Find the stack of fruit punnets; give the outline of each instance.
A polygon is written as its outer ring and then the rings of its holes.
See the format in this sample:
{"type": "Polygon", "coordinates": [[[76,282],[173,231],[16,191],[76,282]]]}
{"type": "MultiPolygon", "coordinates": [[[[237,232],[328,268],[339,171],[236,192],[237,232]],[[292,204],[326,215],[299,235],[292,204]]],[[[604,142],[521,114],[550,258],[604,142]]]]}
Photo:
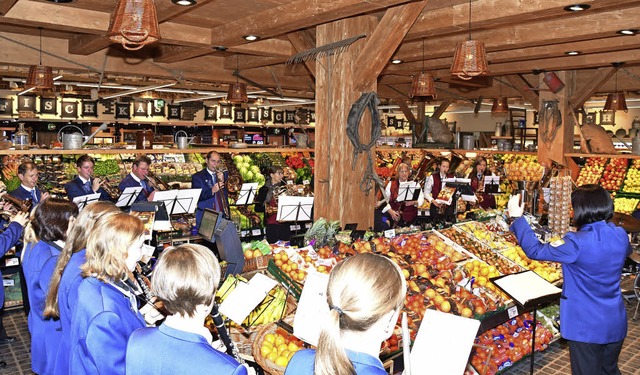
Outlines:
{"type": "Polygon", "coordinates": [[[630,215],[637,209],[639,202],[640,204],[640,199],[636,198],[616,197],[614,200],[614,212],[626,214],[630,215]]]}
{"type": "Polygon", "coordinates": [[[626,193],[635,193],[640,194],[640,159],[634,159],[631,165],[629,166],[623,186],[622,191],[626,193]]]}
{"type": "Polygon", "coordinates": [[[587,184],[598,184],[608,160],[607,158],[597,157],[592,157],[587,159],[585,166],[580,170],[578,178],[576,184],[579,186],[587,184]]]}
{"type": "Polygon", "coordinates": [[[504,168],[507,179],[514,181],[537,181],[541,180],[544,174],[544,167],[540,164],[536,162],[536,158],[532,156],[525,156],[522,158],[514,162],[506,162],[505,160],[504,168]]]}
{"type": "MultiPolygon", "coordinates": [[[[499,236],[485,224],[476,221],[472,221],[461,224],[455,226],[463,231],[472,236],[479,241],[485,244],[493,249],[503,249],[508,247],[509,243],[499,236]]],[[[496,227],[491,227],[494,229],[496,227]]]]}
{"type": "Polygon", "coordinates": [[[628,159],[624,158],[612,158],[606,166],[602,177],[599,181],[601,186],[605,189],[611,191],[616,191],[620,190],[627,169],[628,163],[628,159]]]}
{"type": "Polygon", "coordinates": [[[512,245],[508,249],[503,250],[502,254],[522,267],[531,270],[549,282],[554,282],[560,280],[562,277],[562,272],[559,264],[554,262],[548,262],[532,260],[528,258],[520,246],[512,245]]]}

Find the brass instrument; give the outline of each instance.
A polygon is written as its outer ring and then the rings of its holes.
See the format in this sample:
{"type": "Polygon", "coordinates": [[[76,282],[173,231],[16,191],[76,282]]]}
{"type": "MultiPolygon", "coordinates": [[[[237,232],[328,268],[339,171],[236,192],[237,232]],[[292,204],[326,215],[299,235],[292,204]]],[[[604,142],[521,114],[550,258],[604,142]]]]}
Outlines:
{"type": "MultiPolygon", "coordinates": [[[[6,190],[6,186],[4,182],[0,181],[0,198],[12,204],[15,209],[20,212],[25,212],[25,213],[30,211],[34,203],[30,199],[24,200],[14,197],[8,194],[6,190]]],[[[13,215],[14,213],[3,211],[2,214],[13,215]]]]}
{"type": "MultiPolygon", "coordinates": [[[[228,202],[228,198],[223,195],[221,200],[223,213],[224,215],[227,219],[231,219],[230,207],[229,206],[228,202]]],[[[215,169],[216,177],[217,179],[217,175],[218,171],[223,173],[228,172],[226,168],[220,167],[219,167],[215,169]]],[[[227,191],[229,191],[228,181],[223,181],[223,183],[227,183],[227,191]]],[[[222,194],[224,194],[221,188],[218,192],[222,194]]]]}
{"type": "MultiPolygon", "coordinates": [[[[100,187],[104,189],[111,199],[115,201],[119,198],[121,192],[120,192],[119,188],[111,185],[109,180],[107,177],[103,177],[105,178],[101,181],[101,183],[100,187]]],[[[90,176],[92,182],[94,178],[94,176],[90,176]]]]}
{"type": "Polygon", "coordinates": [[[265,202],[265,212],[267,215],[271,215],[277,213],[279,197],[282,195],[288,195],[287,192],[288,191],[287,186],[281,186],[283,185],[274,187],[273,191],[272,196],[275,201],[275,206],[270,205],[269,202],[265,202]]]}
{"type": "Polygon", "coordinates": [[[171,187],[165,182],[160,178],[153,173],[153,172],[149,171],[147,175],[147,180],[150,184],[155,190],[164,191],[171,190],[171,187]]]}

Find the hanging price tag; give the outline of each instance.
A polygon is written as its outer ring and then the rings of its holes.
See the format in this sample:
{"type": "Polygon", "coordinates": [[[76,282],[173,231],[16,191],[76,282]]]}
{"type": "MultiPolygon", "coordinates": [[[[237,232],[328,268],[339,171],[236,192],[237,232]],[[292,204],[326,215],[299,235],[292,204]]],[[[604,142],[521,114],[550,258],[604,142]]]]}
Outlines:
{"type": "Polygon", "coordinates": [[[392,238],[396,236],[395,229],[390,229],[385,231],[384,230],[384,234],[385,238],[392,238]]]}

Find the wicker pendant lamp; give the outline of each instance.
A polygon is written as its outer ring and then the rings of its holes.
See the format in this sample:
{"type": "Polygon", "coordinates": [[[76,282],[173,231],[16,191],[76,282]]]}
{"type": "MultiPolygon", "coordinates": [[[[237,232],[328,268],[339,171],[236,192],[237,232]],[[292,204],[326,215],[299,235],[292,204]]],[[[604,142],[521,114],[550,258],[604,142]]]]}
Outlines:
{"type": "Polygon", "coordinates": [[[509,111],[508,103],[507,98],[502,96],[502,82],[498,81],[500,85],[499,88],[499,97],[498,99],[494,99],[491,110],[491,113],[508,113],[509,111]]]}
{"type": "Polygon", "coordinates": [[[26,83],[26,88],[33,88],[41,90],[53,90],[54,86],[53,75],[52,68],[48,66],[42,66],[42,28],[39,28],[39,37],[40,41],[39,52],[39,64],[30,66],[28,75],[26,83]]]}
{"type": "Polygon", "coordinates": [[[154,0],[118,0],[110,21],[107,36],[115,43],[120,43],[126,50],[136,50],[140,49],[146,45],[157,41],[161,38],[159,30],[156,9],[154,0]]]}
{"type": "Polygon", "coordinates": [[[471,0],[469,2],[469,33],[468,40],[458,43],[454,55],[453,63],[450,70],[451,74],[465,80],[468,80],[476,76],[489,74],[489,72],[484,43],[480,41],[471,40],[471,0]]]}
{"type": "MultiPolygon", "coordinates": [[[[611,93],[607,95],[607,98],[603,110],[606,111],[621,111],[628,112],[628,108],[626,103],[625,94],[622,92],[618,92],[617,87],[617,71],[616,69],[615,78],[615,93],[611,93]]],[[[617,70],[623,64],[621,63],[615,63],[614,66],[617,70]]]]}
{"type": "MultiPolygon", "coordinates": [[[[230,84],[227,95],[226,100],[231,103],[244,103],[248,102],[247,87],[245,83],[240,83],[236,74],[236,82],[230,84]]],[[[238,61],[239,57],[236,53],[236,72],[238,72],[238,65],[239,65],[238,61]]]]}
{"type": "Polygon", "coordinates": [[[415,97],[419,99],[436,98],[437,96],[435,87],[434,78],[429,72],[425,73],[424,64],[425,55],[424,52],[424,38],[422,41],[422,68],[421,73],[415,76],[413,80],[412,85],[411,91],[409,95],[412,99],[415,97]]]}

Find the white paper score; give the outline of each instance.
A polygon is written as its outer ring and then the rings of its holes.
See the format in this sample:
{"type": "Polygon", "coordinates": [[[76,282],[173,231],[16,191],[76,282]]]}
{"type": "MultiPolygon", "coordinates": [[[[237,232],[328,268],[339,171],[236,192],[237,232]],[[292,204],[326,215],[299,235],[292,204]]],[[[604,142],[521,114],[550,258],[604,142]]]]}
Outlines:
{"type": "Polygon", "coordinates": [[[322,324],[325,320],[329,311],[326,294],[329,279],[329,275],[317,272],[310,272],[305,282],[300,298],[294,319],[294,335],[304,341],[312,345],[316,346],[319,339],[322,324]]]}
{"type": "Polygon", "coordinates": [[[257,272],[248,283],[240,282],[219,307],[220,312],[239,325],[241,325],[250,312],[254,310],[258,305],[267,295],[270,290],[278,284],[278,282],[257,272]]]}

